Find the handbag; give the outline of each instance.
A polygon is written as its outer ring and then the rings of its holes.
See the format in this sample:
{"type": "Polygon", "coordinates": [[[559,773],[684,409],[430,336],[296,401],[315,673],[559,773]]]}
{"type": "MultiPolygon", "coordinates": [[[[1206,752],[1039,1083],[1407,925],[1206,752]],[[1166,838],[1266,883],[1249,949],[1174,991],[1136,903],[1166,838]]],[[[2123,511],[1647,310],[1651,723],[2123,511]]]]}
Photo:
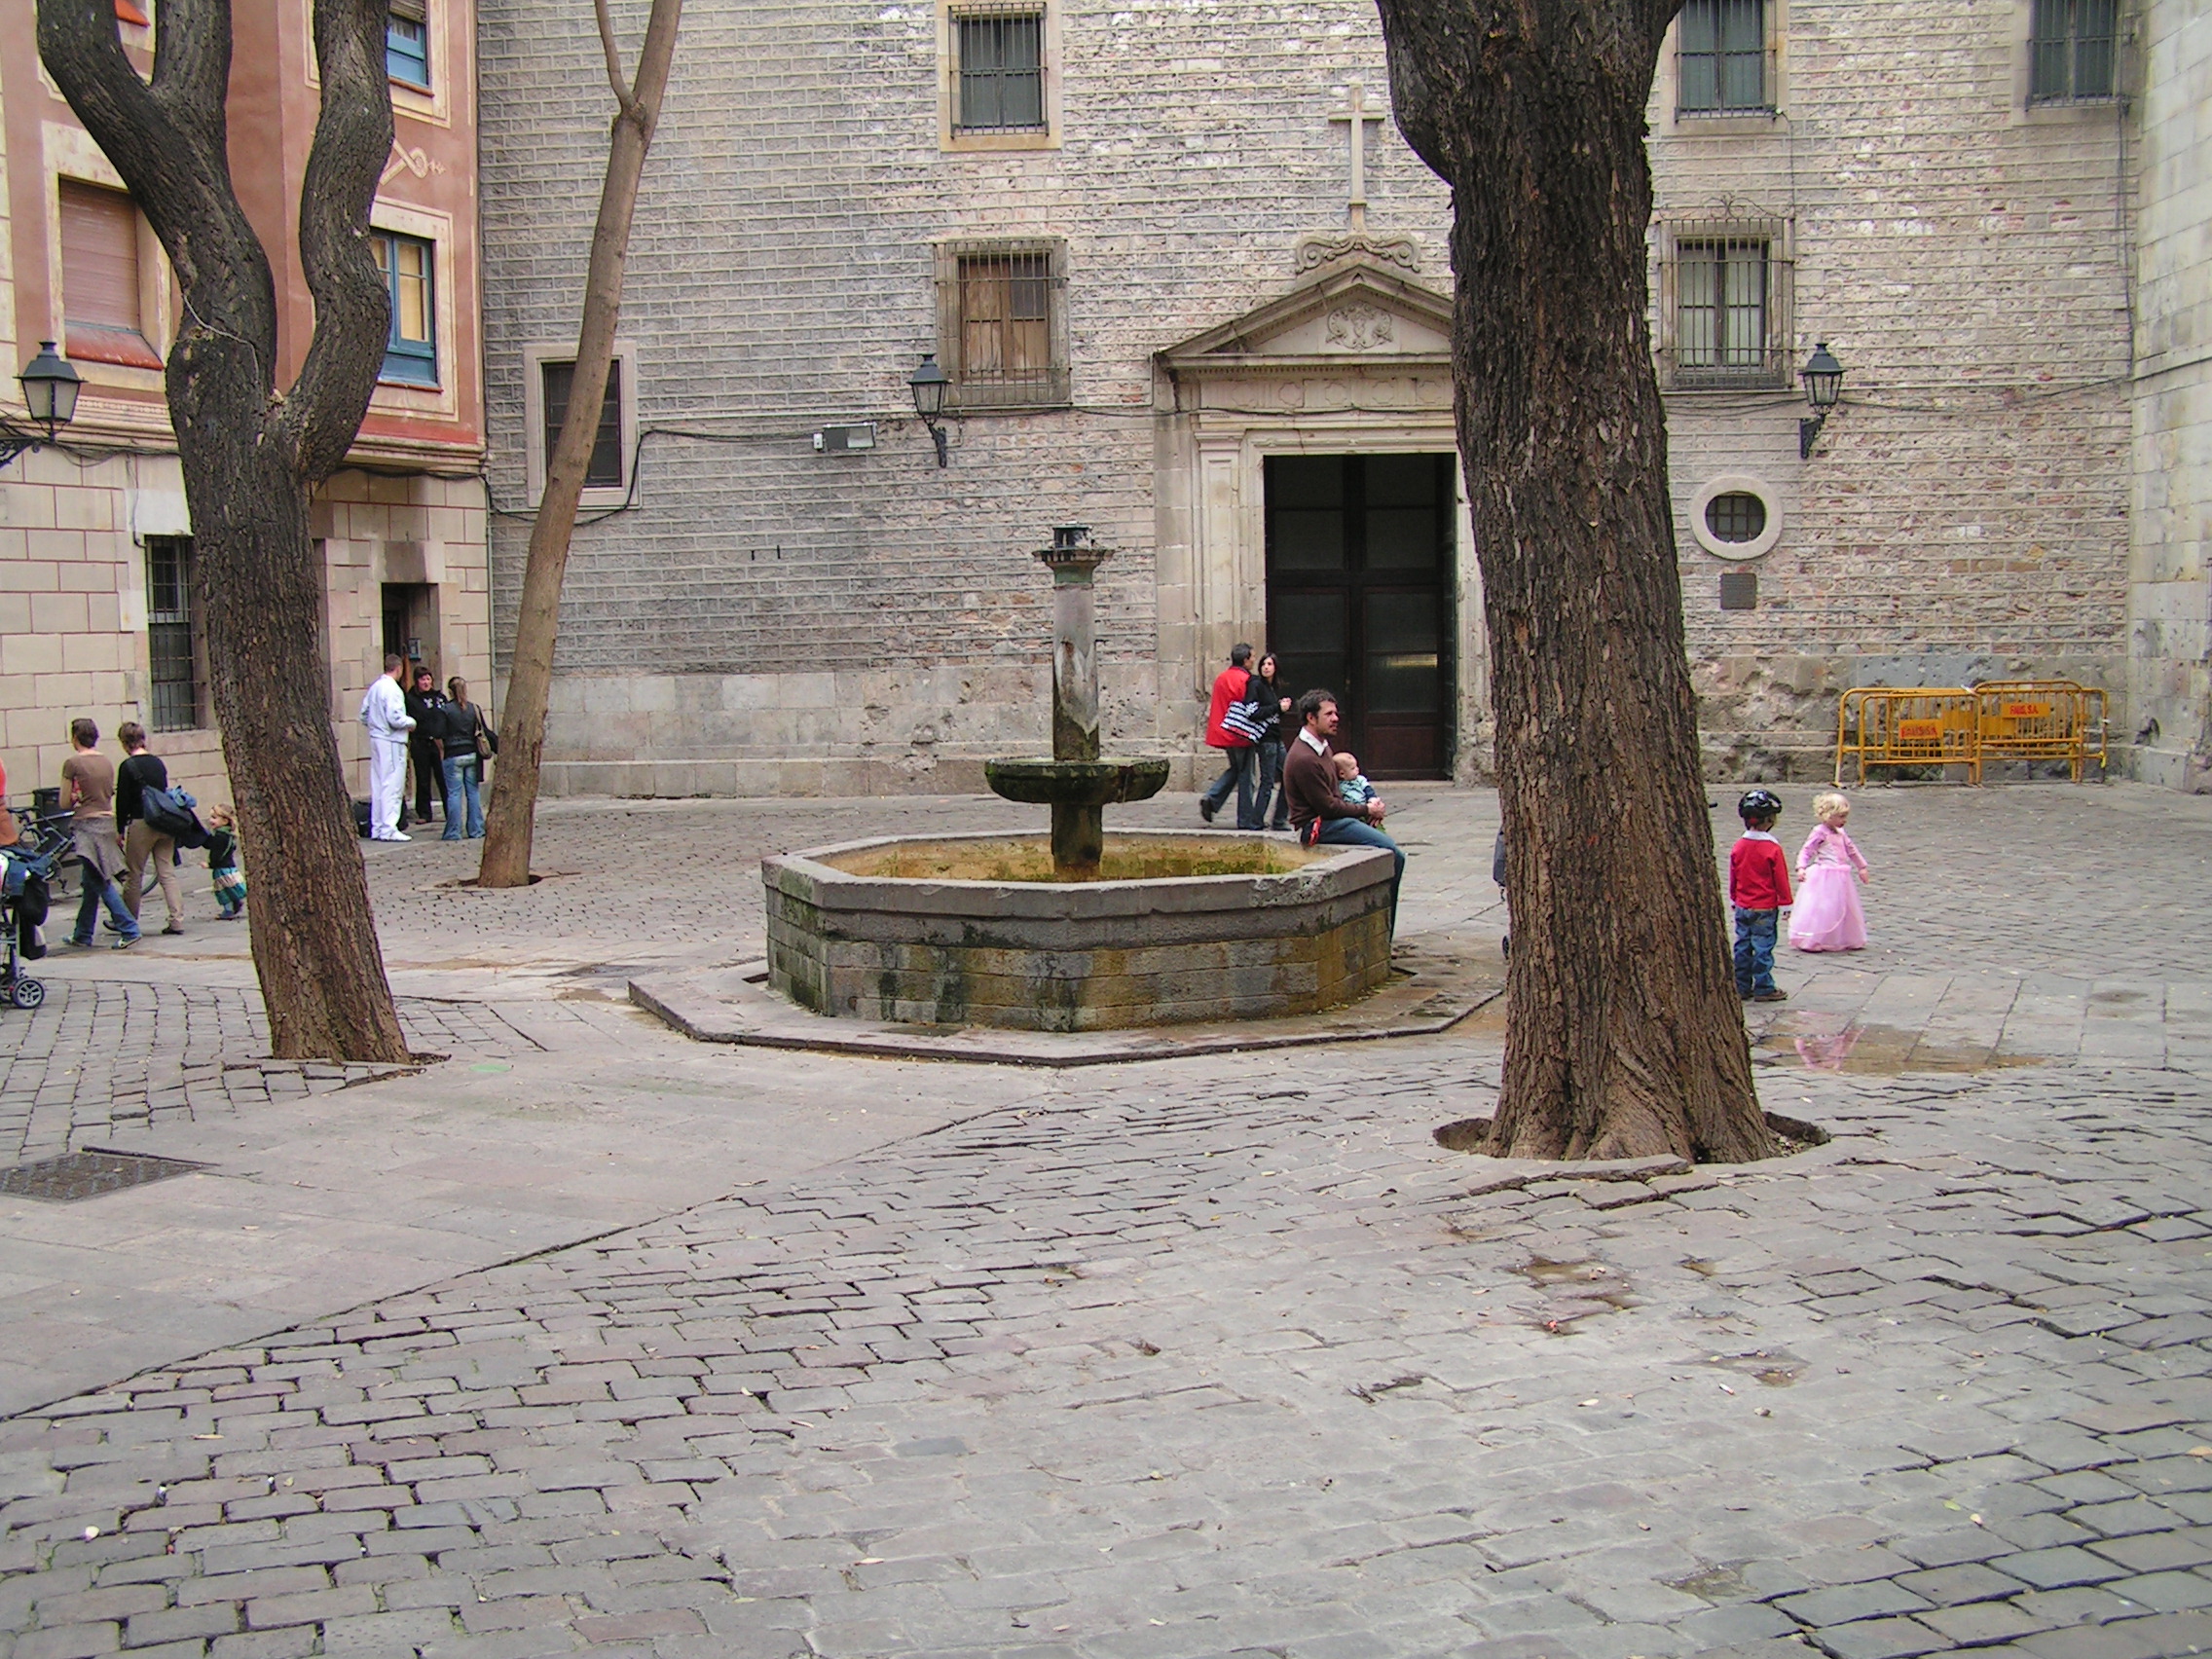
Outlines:
{"type": "Polygon", "coordinates": [[[480,753],[488,756],[496,756],[498,752],[498,741],[497,733],[488,723],[480,707],[471,704],[476,723],[476,739],[480,753]]]}

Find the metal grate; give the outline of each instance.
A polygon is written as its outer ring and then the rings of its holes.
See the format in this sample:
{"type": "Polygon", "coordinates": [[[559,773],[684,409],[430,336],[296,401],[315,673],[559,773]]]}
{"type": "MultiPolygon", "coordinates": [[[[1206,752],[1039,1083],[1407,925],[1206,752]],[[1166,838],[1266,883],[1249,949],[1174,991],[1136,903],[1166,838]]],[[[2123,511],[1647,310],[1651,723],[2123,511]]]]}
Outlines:
{"type": "Polygon", "coordinates": [[[60,1202],[74,1202],[205,1168],[205,1164],[141,1154],[86,1149],[32,1163],[0,1169],[0,1195],[31,1198],[60,1202]]]}
{"type": "Polygon", "coordinates": [[[964,9],[951,19],[957,36],[957,98],[952,127],[957,132],[1037,131],[1046,128],[1043,86],[1043,13],[1035,8],[995,8],[979,11],[964,9]]]}
{"type": "Polygon", "coordinates": [[[2108,98],[2115,94],[2118,31],[2117,0],[2035,0],[2030,102],[2049,102],[2108,98]]]}
{"type": "Polygon", "coordinates": [[[151,670],[150,725],[154,731],[191,730],[201,726],[201,688],[194,634],[193,543],[190,537],[149,536],[146,541],[149,649],[151,670]]]}
{"type": "Polygon", "coordinates": [[[1770,111],[1766,0],[1685,0],[1679,15],[1677,112],[1684,115],[1724,115],[1770,111]]]}
{"type": "Polygon", "coordinates": [[[960,401],[965,406],[1048,403],[1065,400],[1065,374],[1054,363],[1053,303],[1056,284],[1050,255],[1040,250],[961,256],[958,261],[957,282],[960,336],[957,382],[960,401]]]}
{"type": "Polygon", "coordinates": [[[1786,254],[1784,228],[1774,221],[1722,219],[1672,225],[1660,275],[1665,356],[1670,384],[1676,387],[1749,388],[1788,386],[1792,371],[1788,354],[1793,269],[1786,254]]]}
{"type": "Polygon", "coordinates": [[[1747,543],[1754,540],[1763,533],[1766,523],[1765,503],[1756,496],[1746,492],[1728,492],[1713,498],[1706,509],[1707,528],[1718,540],[1733,543],[1747,543]]]}

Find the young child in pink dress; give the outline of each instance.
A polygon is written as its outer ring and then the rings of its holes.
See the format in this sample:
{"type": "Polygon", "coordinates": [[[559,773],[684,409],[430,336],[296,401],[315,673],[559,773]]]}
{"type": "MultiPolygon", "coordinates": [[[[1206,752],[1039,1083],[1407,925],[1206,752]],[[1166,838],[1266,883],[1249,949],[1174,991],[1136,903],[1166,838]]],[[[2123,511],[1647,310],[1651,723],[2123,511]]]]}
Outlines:
{"type": "Polygon", "coordinates": [[[1870,868],[1845,830],[1851,804],[1839,793],[1824,793],[1812,803],[1818,822],[1797,858],[1798,893],[1788,938],[1792,947],[1807,952],[1864,949],[1868,940],[1857,885],[1870,881],[1870,868]]]}

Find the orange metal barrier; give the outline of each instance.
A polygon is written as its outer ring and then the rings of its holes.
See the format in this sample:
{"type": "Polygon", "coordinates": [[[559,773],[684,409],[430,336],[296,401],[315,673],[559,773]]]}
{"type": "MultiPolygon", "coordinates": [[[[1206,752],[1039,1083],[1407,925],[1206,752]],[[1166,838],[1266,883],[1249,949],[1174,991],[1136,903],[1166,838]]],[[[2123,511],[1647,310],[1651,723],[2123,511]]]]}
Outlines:
{"type": "Polygon", "coordinates": [[[1969,688],[1910,688],[1865,687],[1846,691],[1839,702],[1835,784],[1842,786],[1847,759],[1857,759],[1859,783],[1864,784],[1869,768],[1960,764],[1968,768],[1968,782],[1981,782],[1979,694],[1969,688]]]}
{"type": "Polygon", "coordinates": [[[2106,764],[2106,692],[2066,680],[1982,682],[1973,688],[1979,698],[1979,747],[1984,757],[2007,761],[2063,760],[2069,763],[2072,782],[2082,783],[2086,761],[2093,758],[2102,772],[2106,764]]]}

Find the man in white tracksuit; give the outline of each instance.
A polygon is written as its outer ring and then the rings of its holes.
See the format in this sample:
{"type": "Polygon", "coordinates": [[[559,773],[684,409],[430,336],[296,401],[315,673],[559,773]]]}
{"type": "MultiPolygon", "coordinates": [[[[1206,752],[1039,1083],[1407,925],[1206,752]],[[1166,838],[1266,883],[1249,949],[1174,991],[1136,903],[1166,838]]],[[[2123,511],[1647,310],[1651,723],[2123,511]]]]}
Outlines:
{"type": "Polygon", "coordinates": [[[360,719],[369,734],[371,838],[386,841],[408,841],[412,839],[397,828],[406,772],[408,735],[417,723],[407,713],[399,680],[405,660],[397,655],[387,655],[384,674],[367,690],[360,709],[360,719]]]}

